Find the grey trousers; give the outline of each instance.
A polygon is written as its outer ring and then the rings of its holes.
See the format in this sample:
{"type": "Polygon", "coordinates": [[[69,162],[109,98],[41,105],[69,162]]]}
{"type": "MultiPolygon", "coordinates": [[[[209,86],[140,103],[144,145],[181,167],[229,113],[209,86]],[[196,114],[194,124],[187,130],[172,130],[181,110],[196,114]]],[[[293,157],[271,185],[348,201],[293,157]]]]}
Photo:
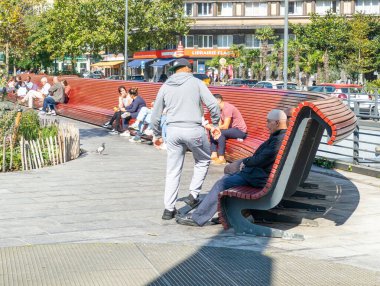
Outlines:
{"type": "Polygon", "coordinates": [[[228,174],[224,175],[221,179],[216,182],[210,191],[198,207],[192,214],[192,218],[199,226],[203,226],[207,222],[215,215],[217,211],[218,197],[219,193],[227,189],[238,186],[244,186],[249,184],[240,174],[240,172],[233,174],[228,174]]]}
{"type": "Polygon", "coordinates": [[[167,147],[167,162],[166,173],[165,194],[164,199],[165,209],[172,211],[175,207],[176,200],[177,200],[180,181],[185,156],[187,149],[191,150],[195,162],[194,167],[193,175],[189,189],[191,194],[195,197],[199,195],[210,164],[210,145],[204,129],[202,126],[191,128],[168,126],[167,129],[167,139],[166,143],[167,147]]]}

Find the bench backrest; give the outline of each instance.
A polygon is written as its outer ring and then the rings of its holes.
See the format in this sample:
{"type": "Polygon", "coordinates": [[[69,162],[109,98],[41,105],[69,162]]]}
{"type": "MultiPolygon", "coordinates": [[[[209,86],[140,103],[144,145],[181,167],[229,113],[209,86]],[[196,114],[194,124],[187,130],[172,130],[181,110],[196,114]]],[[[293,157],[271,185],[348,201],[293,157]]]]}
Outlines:
{"type": "Polygon", "coordinates": [[[224,100],[234,105],[238,108],[247,124],[249,136],[255,138],[265,141],[269,136],[266,126],[266,117],[268,112],[272,109],[279,109],[283,110],[289,107],[295,107],[301,102],[308,100],[317,100],[326,97],[322,94],[320,94],[305,92],[297,92],[280,90],[255,88],[251,89],[243,88],[221,87],[211,87],[210,89],[212,93],[218,93],[223,96],[224,100]]]}
{"type": "Polygon", "coordinates": [[[276,159],[268,180],[264,188],[260,191],[254,194],[253,198],[266,197],[261,202],[263,209],[269,209],[274,207],[280,202],[283,197],[289,197],[295,192],[297,187],[303,179],[314,159],[324,131],[326,129],[329,137],[327,144],[331,145],[342,140],[352,133],[355,128],[357,119],[354,113],[338,98],[333,97],[314,101],[308,101],[300,103],[294,112],[293,117],[290,123],[282,145],[276,159]]]}
{"type": "MultiPolygon", "coordinates": [[[[301,102],[307,100],[314,100],[325,97],[321,94],[302,92],[296,92],[266,89],[254,89],[227,87],[210,87],[210,90],[213,94],[218,93],[222,95],[225,100],[235,105],[240,111],[248,126],[248,133],[255,137],[263,140],[267,139],[269,135],[266,129],[266,115],[269,110],[275,108],[283,109],[296,106],[301,102]]],[[[118,95],[117,88],[123,84],[127,89],[134,86],[139,88],[139,94],[146,100],[147,104],[154,100],[162,83],[153,83],[98,79],[87,79],[76,77],[71,77],[63,76],[59,79],[66,79],[72,88],[72,92],[70,96],[70,105],[86,105],[105,110],[109,110],[109,115],[117,102],[118,95]]],[[[32,81],[39,84],[42,75],[33,75],[32,81]]],[[[52,77],[48,76],[49,82],[52,82],[52,77]]]]}
{"type": "MultiPolygon", "coordinates": [[[[146,101],[148,106],[152,100],[154,100],[161,85],[157,83],[133,82],[129,81],[98,79],[92,79],[62,76],[58,78],[61,80],[66,79],[71,88],[69,105],[86,105],[101,109],[108,110],[111,115],[112,113],[112,108],[118,103],[118,86],[124,86],[128,89],[132,87],[139,87],[139,93],[146,101]]],[[[41,78],[45,75],[32,75],[32,81],[39,84],[41,78]]],[[[47,76],[49,83],[52,83],[52,76],[47,76]]]]}

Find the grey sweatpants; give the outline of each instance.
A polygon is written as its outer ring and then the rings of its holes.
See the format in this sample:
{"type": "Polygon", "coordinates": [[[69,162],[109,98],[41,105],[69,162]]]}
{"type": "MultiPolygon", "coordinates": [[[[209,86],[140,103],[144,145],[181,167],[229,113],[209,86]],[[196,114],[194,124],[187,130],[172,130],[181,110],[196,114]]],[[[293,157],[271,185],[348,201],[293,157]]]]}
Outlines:
{"type": "Polygon", "coordinates": [[[166,143],[167,147],[167,162],[166,175],[165,194],[164,199],[165,209],[172,211],[175,207],[175,204],[177,199],[180,181],[184,160],[187,149],[191,150],[195,162],[193,175],[189,189],[191,194],[195,197],[197,197],[201,190],[202,185],[206,176],[210,162],[210,145],[204,129],[202,126],[190,128],[167,126],[167,139],[166,143]]]}

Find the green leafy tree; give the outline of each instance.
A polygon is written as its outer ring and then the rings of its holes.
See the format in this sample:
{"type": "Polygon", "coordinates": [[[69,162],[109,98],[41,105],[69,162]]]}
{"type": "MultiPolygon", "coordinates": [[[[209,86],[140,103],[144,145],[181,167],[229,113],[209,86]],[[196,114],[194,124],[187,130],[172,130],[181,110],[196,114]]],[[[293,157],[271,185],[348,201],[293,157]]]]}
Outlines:
{"type": "Polygon", "coordinates": [[[232,60],[232,64],[234,67],[234,69],[238,71],[239,77],[243,78],[247,78],[248,76],[248,70],[251,69],[251,73],[250,77],[253,78],[251,77],[255,74],[256,64],[260,62],[259,61],[260,51],[256,49],[249,49],[244,45],[232,45],[231,47],[232,55],[233,53],[234,57],[232,60]]]}
{"type": "Polygon", "coordinates": [[[346,17],[338,15],[329,12],[324,16],[320,16],[317,14],[311,14],[310,19],[310,23],[305,26],[303,41],[314,51],[316,50],[324,52],[323,53],[324,80],[328,82],[330,79],[330,72],[329,68],[330,64],[337,65],[343,61],[346,56],[347,48],[347,44],[349,37],[348,26],[346,17]]]}
{"type": "MultiPolygon", "coordinates": [[[[96,54],[103,50],[117,53],[124,51],[124,28],[125,0],[56,0],[52,8],[47,10],[36,18],[33,36],[33,46],[41,51],[45,50],[51,54],[51,58],[62,58],[67,55],[71,57],[73,66],[76,57],[85,53],[96,54]]],[[[189,29],[188,25],[191,21],[184,15],[183,0],[130,0],[128,8],[128,48],[129,52],[140,50],[148,46],[155,48],[161,48],[165,45],[176,42],[176,36],[186,34],[189,29]]]]}
{"type": "MultiPolygon", "coordinates": [[[[292,58],[292,60],[291,64],[293,64],[294,68],[295,77],[297,85],[300,85],[300,80],[301,62],[302,58],[306,53],[310,53],[310,48],[306,43],[304,36],[305,38],[305,26],[300,24],[294,24],[296,25],[291,25],[291,29],[293,34],[294,34],[294,38],[289,41],[289,54],[292,58]]],[[[310,77],[309,73],[306,77],[310,77]]]]}
{"type": "MultiPolygon", "coordinates": [[[[279,37],[275,35],[275,32],[273,28],[267,26],[260,29],[256,30],[256,36],[261,42],[261,49],[260,47],[261,55],[261,63],[265,68],[265,80],[269,80],[270,76],[270,72],[269,63],[267,59],[268,58],[269,46],[269,41],[274,40],[278,38],[279,37]]],[[[263,78],[263,76],[260,77],[263,78]]]]}
{"type": "Polygon", "coordinates": [[[6,71],[9,72],[10,60],[14,61],[20,58],[23,54],[25,50],[26,46],[26,40],[28,36],[28,32],[25,20],[28,14],[32,12],[32,7],[40,1],[24,0],[0,0],[0,50],[2,46],[5,52],[6,62],[6,71]]]}
{"type": "Polygon", "coordinates": [[[347,69],[352,74],[359,73],[359,78],[363,83],[363,74],[373,72],[376,68],[376,53],[379,47],[378,34],[380,30],[380,23],[378,17],[358,13],[353,16],[353,19],[349,20],[348,23],[350,30],[350,36],[348,42],[348,47],[350,51],[347,55],[347,69]]]}

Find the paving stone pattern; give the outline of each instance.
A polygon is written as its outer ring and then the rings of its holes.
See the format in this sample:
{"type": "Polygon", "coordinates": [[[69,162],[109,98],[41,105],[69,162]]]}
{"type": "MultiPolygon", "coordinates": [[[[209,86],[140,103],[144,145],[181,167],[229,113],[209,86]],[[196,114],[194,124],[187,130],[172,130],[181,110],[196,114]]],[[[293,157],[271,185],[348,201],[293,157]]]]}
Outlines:
{"type": "MultiPolygon", "coordinates": [[[[4,285],[129,285],[187,285],[176,280],[189,281],[190,285],[208,285],[195,282],[222,279],[221,285],[320,285],[333,285],[334,279],[342,285],[369,285],[379,278],[380,229],[379,224],[380,180],[346,172],[325,174],[324,170],[314,168],[308,181],[318,183],[320,187],[316,192],[328,195],[325,201],[301,199],[301,201],[326,206],[328,211],[321,213],[313,213],[306,211],[292,211],[293,215],[309,218],[319,223],[319,227],[310,227],[282,224],[274,226],[305,235],[305,241],[293,241],[234,235],[233,230],[225,231],[219,225],[200,228],[180,226],[173,221],[162,221],[166,153],[145,145],[130,143],[127,138],[109,135],[104,129],[79,122],[73,122],[80,128],[82,148],[87,151],[81,158],[62,165],[21,173],[0,173],[0,246],[1,264],[0,282],[4,285]],[[107,143],[104,155],[99,155],[94,152],[103,142],[107,143]],[[131,271],[116,267],[122,265],[137,265],[131,271]],[[236,277],[232,280],[224,279],[220,271],[236,277]],[[103,264],[96,262],[101,256],[108,262],[103,264]],[[127,274],[132,278],[131,283],[125,283],[127,274]],[[60,265],[68,269],[61,273],[58,269],[60,265]],[[205,268],[211,267],[204,275],[199,272],[205,268]],[[81,257],[75,256],[73,252],[84,253],[81,257]],[[309,269],[315,266],[320,271],[314,272],[309,269]],[[257,271],[267,274],[258,278],[257,271]]],[[[179,197],[186,197],[193,166],[190,152],[186,159],[179,197]]],[[[204,185],[204,194],[222,174],[224,168],[212,166],[204,185]]],[[[178,201],[178,208],[184,207],[184,202],[178,201]]]]}

